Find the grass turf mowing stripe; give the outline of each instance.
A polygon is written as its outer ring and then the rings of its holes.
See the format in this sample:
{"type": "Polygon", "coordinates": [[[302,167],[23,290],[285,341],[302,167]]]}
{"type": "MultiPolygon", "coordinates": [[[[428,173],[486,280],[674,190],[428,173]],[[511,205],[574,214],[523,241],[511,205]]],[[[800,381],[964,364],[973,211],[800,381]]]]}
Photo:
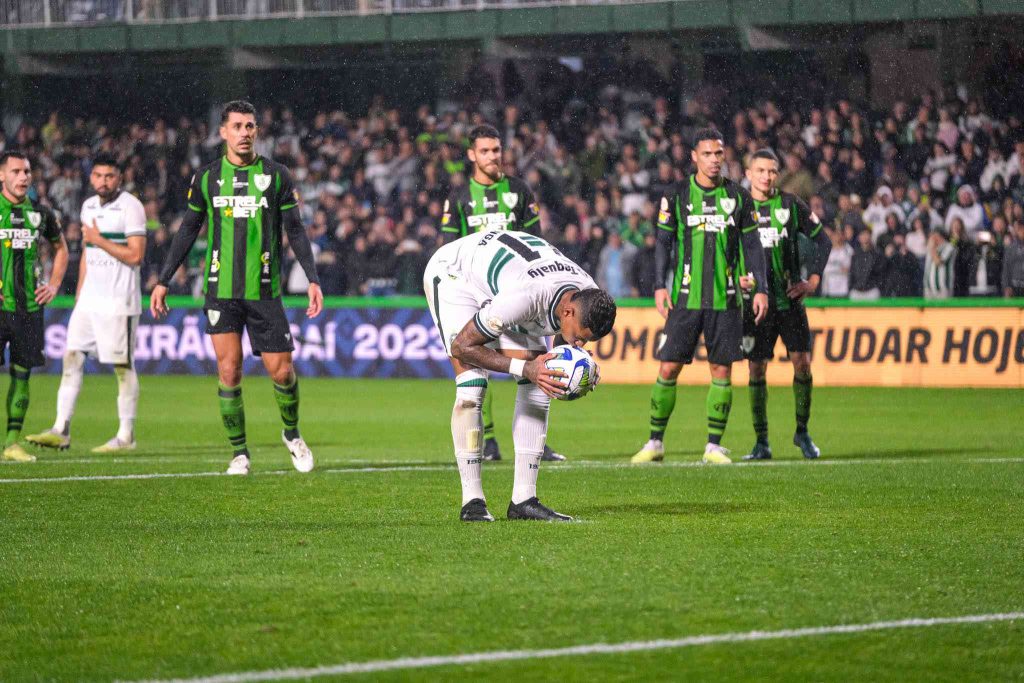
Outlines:
{"type": "MultiPolygon", "coordinates": [[[[841,465],[881,465],[942,463],[961,464],[1008,464],[1024,462],[1024,458],[957,459],[953,458],[876,458],[849,460],[798,460],[731,463],[730,467],[773,467],[841,465]]],[[[150,473],[115,475],[78,475],[62,477],[29,477],[0,479],[0,484],[48,483],[91,481],[160,479],[228,476],[224,471],[212,472],[150,473]]],[[[571,464],[547,465],[545,471],[570,471],[576,469],[620,469],[697,468],[710,466],[699,460],[667,463],[654,463],[637,465],[626,462],[578,461],[571,464]]],[[[329,474],[406,472],[431,472],[451,470],[456,466],[449,464],[345,468],[317,468],[319,472],[329,474]]],[[[281,475],[292,473],[287,469],[254,472],[247,476],[281,475]]]]}
{"type": "Polygon", "coordinates": [[[487,663],[575,656],[619,654],[733,643],[787,639],[901,629],[1016,621],[1024,619],[1024,611],[931,618],[914,618],[858,624],[823,626],[765,631],[758,630],[745,632],[700,635],[671,639],[626,642],[614,644],[598,643],[560,648],[532,650],[504,650],[454,655],[399,658],[395,659],[345,663],[318,667],[281,669],[224,674],[205,677],[140,682],[145,683],[247,683],[259,681],[306,679],[318,677],[487,663]]]}

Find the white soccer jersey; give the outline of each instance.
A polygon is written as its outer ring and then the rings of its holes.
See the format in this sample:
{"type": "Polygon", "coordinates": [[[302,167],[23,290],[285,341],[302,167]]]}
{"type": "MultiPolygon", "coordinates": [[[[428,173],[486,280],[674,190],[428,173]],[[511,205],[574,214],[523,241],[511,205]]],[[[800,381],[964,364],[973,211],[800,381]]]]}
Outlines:
{"type": "Polygon", "coordinates": [[[457,241],[460,247],[456,267],[466,281],[489,297],[474,319],[479,330],[486,336],[495,339],[507,332],[543,337],[556,334],[560,328],[554,308],[567,291],[597,288],[595,281],[577,265],[543,239],[523,232],[494,230],[467,236],[457,241]]]}
{"type": "MultiPolygon", "coordinates": [[[[97,246],[88,245],[85,251],[86,273],[76,306],[84,310],[112,315],[141,315],[141,267],[126,265],[97,246]]],[[[81,220],[83,226],[96,224],[103,237],[119,244],[127,244],[128,236],[146,236],[146,219],[142,203],[128,192],[121,192],[117,198],[102,206],[98,195],[87,198],[82,207],[81,220]]]]}

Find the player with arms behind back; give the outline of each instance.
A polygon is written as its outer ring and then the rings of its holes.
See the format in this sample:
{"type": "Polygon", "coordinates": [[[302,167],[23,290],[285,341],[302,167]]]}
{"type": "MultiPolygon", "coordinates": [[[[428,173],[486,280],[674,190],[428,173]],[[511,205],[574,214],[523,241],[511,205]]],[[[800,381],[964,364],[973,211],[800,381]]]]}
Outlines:
{"type": "Polygon", "coordinates": [[[767,316],[762,324],[756,326],[751,308],[744,308],[744,346],[750,369],[749,392],[757,442],[745,460],[763,460],[772,458],[768,437],[766,370],[777,340],[781,336],[794,367],[793,387],[796,406],[796,430],[794,441],[808,460],[819,457],[820,451],[810,438],[807,427],[810,416],[812,381],[810,362],[811,336],[803,298],[817,289],[831,250],[831,243],[818,218],[803,201],[794,195],[776,190],[780,164],[777,156],[768,148],[752,154],[746,173],[759,222],[759,234],[766,258],[769,305],[767,316]],[[808,280],[802,280],[798,240],[799,233],[805,234],[816,246],[815,259],[809,266],[808,280]]]}
{"type": "Polygon", "coordinates": [[[26,442],[45,447],[65,449],[70,446],[70,425],[78,395],[82,385],[86,354],[94,354],[102,364],[113,365],[118,385],[118,406],[119,428],[117,434],[104,444],[93,449],[92,453],[107,453],[133,449],[136,445],[134,427],[140,386],[134,365],[135,337],[141,312],[141,287],[140,266],[144,256],[146,241],[145,212],[142,204],[137,198],[121,189],[121,171],[116,159],[105,155],[95,157],[89,181],[96,194],[84,201],[80,214],[85,252],[80,262],[77,297],[69,322],[61,383],[58,391],[56,420],[52,428],[40,434],[26,436],[26,442]]]}
{"type": "Polygon", "coordinates": [[[32,368],[44,365],[44,326],[43,307],[55,298],[67,266],[68,251],[58,220],[50,208],[35,204],[27,197],[32,179],[31,163],[23,153],[11,150],[0,154],[0,296],[0,365],[6,360],[10,367],[10,383],[7,395],[7,430],[2,460],[28,463],[35,460],[18,442],[29,403],[29,381],[32,368]],[[40,238],[46,239],[54,250],[51,276],[48,282],[43,282],[39,248],[40,238]]]}
{"type": "Polygon", "coordinates": [[[554,355],[546,353],[545,337],[556,335],[555,344],[581,345],[601,338],[613,328],[616,312],[615,300],[597,287],[592,278],[543,239],[521,232],[492,230],[461,238],[440,248],[428,263],[423,280],[429,308],[456,374],[456,397],[451,420],[452,437],[462,485],[462,508],[459,517],[464,521],[494,521],[486,505],[481,479],[482,443],[481,411],[489,372],[511,373],[518,381],[513,421],[515,458],[513,491],[507,518],[566,522],[572,519],[541,504],[536,494],[538,471],[546,439],[550,398],[562,393],[561,373],[548,369],[543,363],[554,355]]]}
{"type": "Polygon", "coordinates": [[[220,133],[226,144],[226,154],[196,172],[188,196],[188,213],[174,238],[151,299],[151,312],[157,319],[167,314],[167,285],[195,242],[205,219],[210,222],[205,267],[205,312],[217,359],[220,411],[234,454],[227,472],[234,475],[248,475],[250,463],[241,390],[242,351],[241,334],[247,329],[255,355],[260,355],[274,385],[274,393],[284,425],[282,438],[298,471],[309,472],[314,466],[313,455],[298,431],[299,391],[292,360],[293,341],[281,298],[281,263],[282,231],[286,232],[292,249],[309,282],[307,317],[314,318],[322,311],[323,301],[311,248],[299,215],[298,198],[286,167],[256,154],[254,144],[258,132],[255,107],[246,101],[231,101],[223,108],[220,133]]]}
{"type": "MultiPolygon", "coordinates": [[[[445,202],[441,224],[441,234],[445,244],[475,232],[493,229],[514,230],[539,236],[540,221],[538,205],[529,186],[521,179],[505,175],[502,170],[502,146],[498,131],[490,125],[480,125],[470,131],[468,157],[474,168],[467,184],[454,189],[445,202]]],[[[483,418],[484,460],[501,460],[500,449],[493,431],[492,392],[486,391],[482,411],[483,418]]],[[[559,461],[566,459],[545,444],[542,460],[559,461]]]]}
{"type": "Polygon", "coordinates": [[[741,255],[754,274],[757,290],[752,305],[758,323],[767,311],[764,255],[758,236],[752,198],[742,187],[720,175],[725,153],[721,135],[715,129],[702,129],[696,133],[691,158],[697,170],[670,195],[662,198],[658,218],[655,280],[661,287],[654,292],[658,311],[667,321],[656,356],[661,362],[651,397],[650,439],[631,461],[637,463],[663,460],[663,436],[675,404],[677,378],[684,365],[692,362],[702,332],[707,346],[711,380],[706,402],[708,437],[702,461],[712,464],[726,464],[732,461],[721,444],[732,403],[731,364],[742,359],[742,321],[739,283],[741,255]],[[670,290],[662,284],[667,282],[673,251],[677,257],[670,290]]]}

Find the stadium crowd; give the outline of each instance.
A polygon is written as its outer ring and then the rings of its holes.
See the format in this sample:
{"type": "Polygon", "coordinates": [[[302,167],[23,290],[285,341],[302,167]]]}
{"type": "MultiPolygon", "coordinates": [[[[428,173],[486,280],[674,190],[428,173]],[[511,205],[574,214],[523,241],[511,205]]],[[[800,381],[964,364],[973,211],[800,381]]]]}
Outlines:
{"type": "MultiPolygon", "coordinates": [[[[315,251],[325,295],[419,294],[423,268],[439,240],[438,227],[446,195],[469,178],[463,140],[471,127],[484,121],[496,124],[503,137],[506,173],[525,178],[541,202],[541,232],[615,296],[650,296],[654,289],[654,224],[658,199],[689,170],[689,135],[699,126],[715,124],[725,136],[727,176],[744,183],[743,158],[763,146],[775,149],[783,161],[779,186],[804,198],[828,228],[834,246],[821,284],[821,296],[863,298],[898,296],[1024,296],[1024,124],[1018,116],[993,117],[980,99],[957,93],[926,93],[873,112],[845,98],[796,111],[765,99],[733,112],[710,96],[693,97],[677,112],[664,97],[607,88],[589,105],[575,99],[564,107],[526,103],[402,112],[378,100],[359,117],[339,110],[320,112],[303,121],[288,107],[263,109],[257,150],[289,166],[302,199],[302,213],[315,251]]],[[[150,232],[143,285],[149,291],[183,213],[192,171],[221,153],[217,129],[198,119],[140,121],[116,128],[96,120],[66,120],[56,111],[45,121],[23,123],[0,135],[0,146],[28,151],[37,170],[33,196],[61,213],[73,259],[63,289],[73,293],[82,246],[78,212],[88,190],[90,159],[99,152],[111,154],[124,161],[124,187],[144,202],[150,232]]],[[[172,294],[196,294],[205,246],[202,236],[173,283],[172,294]]],[[[287,292],[306,292],[303,271],[289,259],[284,272],[287,292]]]]}

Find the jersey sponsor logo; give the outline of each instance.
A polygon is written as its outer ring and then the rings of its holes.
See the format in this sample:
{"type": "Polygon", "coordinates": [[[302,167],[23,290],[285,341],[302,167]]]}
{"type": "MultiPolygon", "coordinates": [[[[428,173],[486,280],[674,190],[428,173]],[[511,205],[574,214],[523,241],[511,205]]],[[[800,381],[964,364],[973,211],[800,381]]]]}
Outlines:
{"type": "Polygon", "coordinates": [[[778,246],[781,241],[789,237],[787,228],[780,231],[774,227],[759,227],[758,230],[761,243],[764,248],[772,248],[778,246]]]}
{"type": "Polygon", "coordinates": [[[222,187],[224,183],[225,182],[221,179],[216,180],[218,187],[222,187]]]}
{"type": "Polygon", "coordinates": [[[28,221],[34,228],[38,228],[41,224],[42,216],[40,212],[36,211],[26,211],[25,214],[28,221]]]}
{"type": "MultiPolygon", "coordinates": [[[[516,223],[516,217],[511,214],[506,214],[497,212],[468,216],[467,221],[469,226],[475,228],[483,228],[487,229],[498,228],[504,229],[507,225],[516,223]]],[[[493,203],[496,207],[497,202],[493,203]]]]}
{"type": "Polygon", "coordinates": [[[726,217],[716,214],[711,215],[687,215],[687,225],[700,231],[707,232],[725,232],[729,226],[735,226],[735,220],[731,215],[726,217]]]}
{"type": "Polygon", "coordinates": [[[232,184],[233,189],[239,189],[248,187],[248,181],[243,181],[235,179],[232,184]]]}
{"type": "Polygon", "coordinates": [[[208,310],[207,313],[208,318],[211,324],[212,325],[216,326],[221,316],[220,311],[214,310],[208,310]]]}
{"type": "Polygon", "coordinates": [[[730,214],[735,211],[737,203],[735,199],[727,197],[724,197],[719,200],[719,204],[723,213],[730,214]]]}
{"type": "Polygon", "coordinates": [[[211,256],[211,260],[210,273],[213,274],[218,273],[220,269],[219,250],[213,250],[211,256]]]}
{"type": "Polygon", "coordinates": [[[7,228],[5,229],[0,229],[0,240],[6,248],[21,251],[31,249],[35,241],[35,231],[27,228],[7,228]]]}
{"type": "Polygon", "coordinates": [[[507,193],[503,193],[501,199],[504,204],[508,207],[511,208],[515,207],[518,201],[518,194],[509,192],[507,193]]]}
{"type": "Polygon", "coordinates": [[[470,208],[475,210],[476,205],[476,201],[474,200],[467,203],[469,204],[470,208]]]}
{"type": "Polygon", "coordinates": [[[266,191],[269,187],[272,179],[270,174],[254,174],[254,182],[258,190],[262,192],[266,191]]]}
{"type": "Polygon", "coordinates": [[[578,269],[568,264],[558,262],[529,269],[526,273],[532,278],[542,277],[549,274],[560,273],[566,273],[575,275],[579,273],[578,269]]]}
{"type": "Polygon", "coordinates": [[[265,283],[270,281],[270,264],[271,260],[269,251],[264,251],[259,259],[262,266],[262,273],[261,282],[265,283]]]}
{"type": "Polygon", "coordinates": [[[256,197],[245,195],[241,196],[217,196],[213,197],[213,207],[224,209],[224,213],[225,217],[242,218],[257,217],[259,209],[269,207],[269,203],[266,197],[256,197]]]}
{"type": "Polygon", "coordinates": [[[777,208],[774,212],[775,217],[778,222],[782,224],[786,224],[789,220],[791,215],[790,209],[777,208]]]}

